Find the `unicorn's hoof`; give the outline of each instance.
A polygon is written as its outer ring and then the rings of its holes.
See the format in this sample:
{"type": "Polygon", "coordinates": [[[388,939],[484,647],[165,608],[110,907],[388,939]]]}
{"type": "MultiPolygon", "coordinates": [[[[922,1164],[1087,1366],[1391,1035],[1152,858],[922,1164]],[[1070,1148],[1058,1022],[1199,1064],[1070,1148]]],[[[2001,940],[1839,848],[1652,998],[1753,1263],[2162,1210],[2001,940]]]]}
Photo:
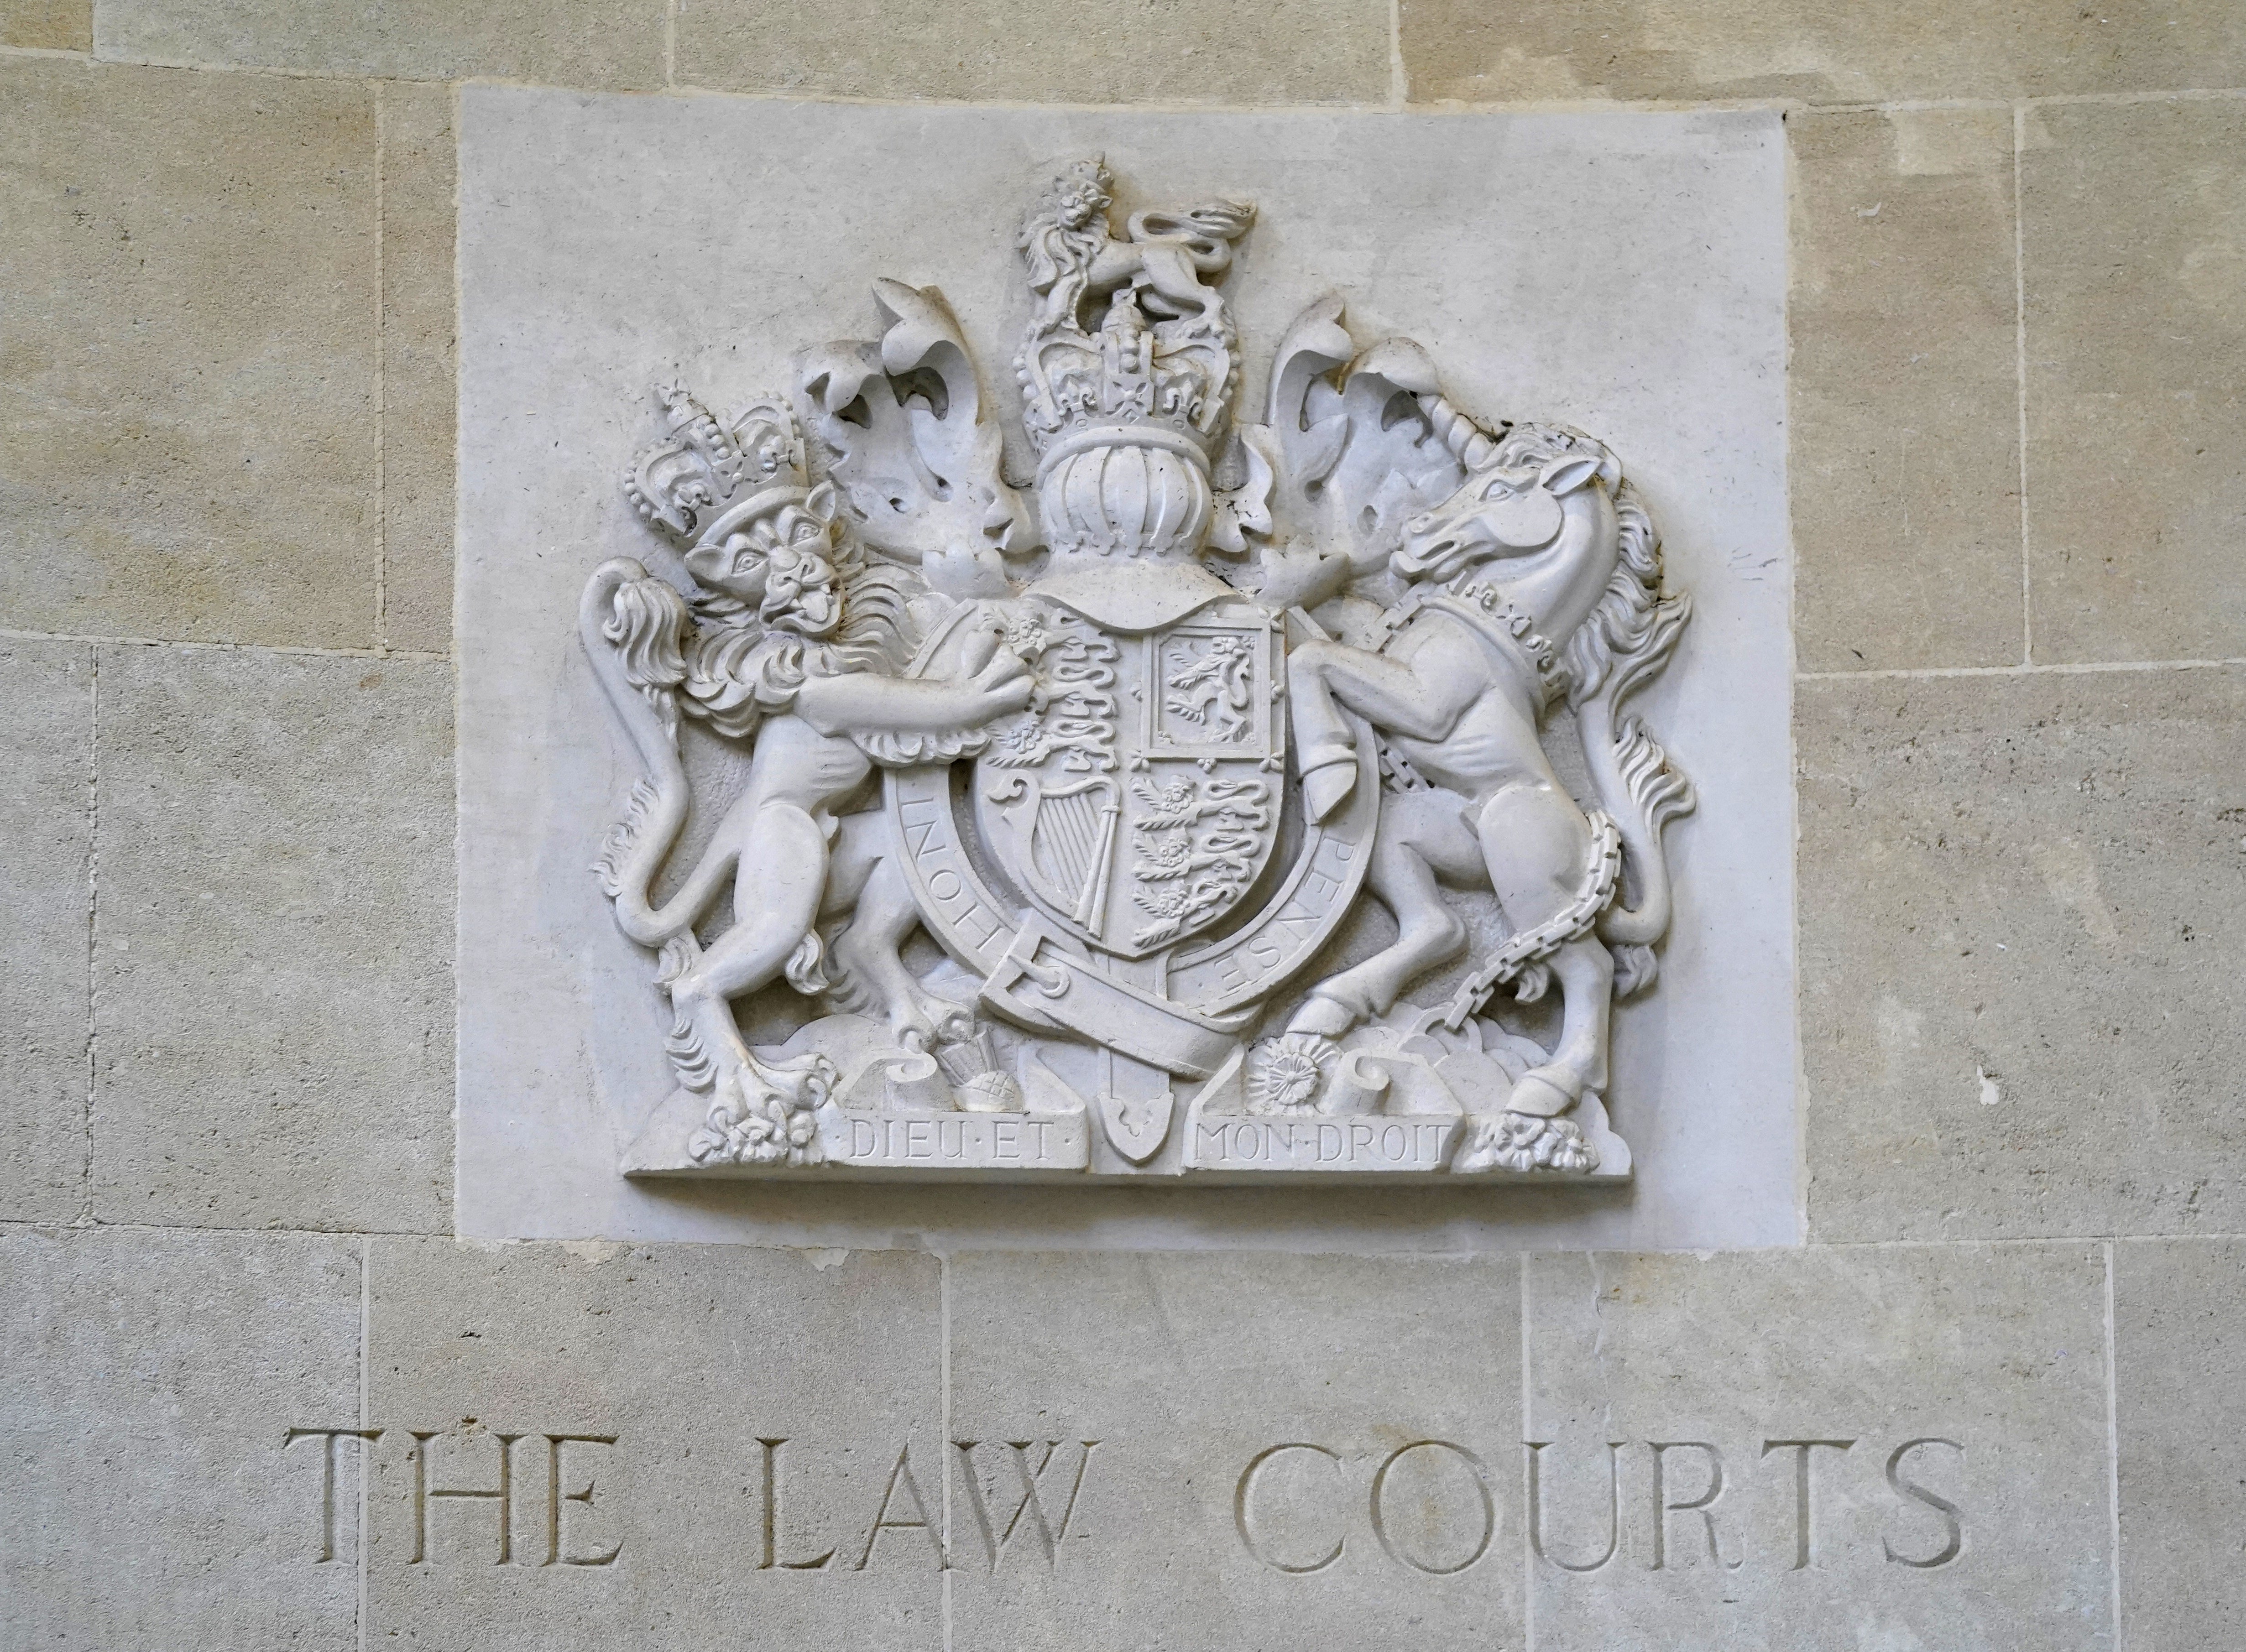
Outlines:
{"type": "Polygon", "coordinates": [[[1579,1093],[1574,1094],[1554,1080],[1548,1069],[1538,1069],[1526,1074],[1515,1083],[1507,1103],[1507,1112],[1541,1118],[1553,1118],[1572,1108],[1579,1098],[1579,1093]]]}
{"type": "Polygon", "coordinates": [[[1308,816],[1313,823],[1323,824],[1338,811],[1352,794],[1358,780],[1357,766],[1353,759],[1342,759],[1310,771],[1303,778],[1303,798],[1308,816]]]}

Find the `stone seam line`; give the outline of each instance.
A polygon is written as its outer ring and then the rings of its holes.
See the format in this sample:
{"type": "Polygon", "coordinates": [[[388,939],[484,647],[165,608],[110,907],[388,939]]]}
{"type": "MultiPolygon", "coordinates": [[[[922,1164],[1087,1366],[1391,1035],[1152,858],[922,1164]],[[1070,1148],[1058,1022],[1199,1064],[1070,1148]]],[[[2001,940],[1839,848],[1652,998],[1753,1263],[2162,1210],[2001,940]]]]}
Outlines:
{"type": "Polygon", "coordinates": [[[937,1443],[937,1460],[943,1466],[941,1491],[942,1553],[946,1561],[940,1576],[940,1617],[942,1652],[953,1652],[953,1571],[948,1560],[952,1553],[952,1479],[948,1462],[953,1433],[952,1413],[953,1370],[951,1330],[951,1254],[948,1250],[936,1253],[939,1278],[940,1438],[937,1443]]]}
{"type": "Polygon", "coordinates": [[[390,546],[390,525],[387,506],[388,413],[387,402],[387,309],[385,245],[388,228],[386,214],[387,154],[385,82],[377,79],[371,85],[374,120],[374,353],[373,418],[375,422],[373,505],[376,529],[372,636],[378,651],[388,655],[387,577],[390,546]]]}
{"type": "MultiPolygon", "coordinates": [[[[1533,1367],[1532,1312],[1533,1253],[1523,1252],[1519,1263],[1521,1397],[1520,1423],[1521,1440],[1524,1444],[1533,1438],[1533,1367]]],[[[1525,1525],[1521,1547],[1524,1652],[1535,1652],[1535,1635],[1534,1555],[1525,1525]]],[[[1530,1516],[1526,1484],[1527,1467],[1524,1462],[1521,1510],[1524,1524],[1530,1516]]]]}
{"type": "Polygon", "coordinates": [[[1810,1207],[1811,1172],[1807,1099],[1811,1093],[1800,1010],[1802,991],[1800,900],[1802,832],[1799,777],[1802,772],[1799,718],[1800,602],[1800,552],[1793,537],[1793,390],[1795,246],[1799,237],[1796,146],[1791,113],[1781,117],[1781,166],[1785,221],[1780,288],[1785,312],[1781,416],[1787,433],[1782,457],[1786,502],[1787,602],[1786,670],[1790,690],[1787,717],[1787,757],[1788,826],[1788,856],[1785,870],[1793,921],[1790,941],[1790,981],[1795,1008],[1792,1032],[1793,1167],[1793,1229],[1796,1245],[1807,1243],[1812,1234],[1810,1207]]]}
{"type": "Polygon", "coordinates": [[[403,662],[440,662],[453,657],[448,652],[366,648],[335,648],[320,646],[196,639],[172,639],[66,633],[52,633],[0,627],[0,639],[126,648],[134,647],[262,654],[295,656],[368,659],[403,662]]]}
{"type": "Polygon", "coordinates": [[[87,887],[85,914],[85,1073],[80,1207],[72,1226],[96,1226],[94,1186],[95,1112],[98,1087],[97,1005],[100,801],[99,683],[100,646],[90,642],[86,649],[89,673],[86,764],[87,858],[87,887]]]}
{"type": "Polygon", "coordinates": [[[2024,194],[2022,180],[2027,105],[2017,102],[2012,108],[2012,200],[2014,221],[2015,350],[2017,437],[2018,472],[2018,517],[2021,561],[2022,665],[2034,664],[2032,560],[2030,540],[2031,507],[2028,487],[2030,469],[2027,363],[2024,194]]]}
{"type": "Polygon", "coordinates": [[[1409,75],[1403,50],[1401,14],[1403,0],[1389,0],[1390,60],[1391,88],[1389,102],[1391,106],[1401,110],[1410,104],[1409,75]]]}
{"type": "MultiPolygon", "coordinates": [[[[354,1545],[357,1560],[356,1615],[357,1652],[366,1652],[370,1559],[369,1521],[371,1498],[371,1446],[363,1441],[354,1455],[357,1473],[357,1523],[354,1545]]],[[[360,1235],[359,1402],[359,1429],[371,1430],[371,1239],[360,1235]]]]}
{"type": "Polygon", "coordinates": [[[2114,1296],[2113,1242],[2109,1239],[2101,1247],[2103,1268],[2103,1297],[2107,1448],[2107,1485],[2109,1526],[2111,1638],[2113,1652],[2125,1652],[2122,1616],[2120,1507],[2120,1503],[2118,1421],[2118,1358],[2114,1296]]]}
{"type": "Polygon", "coordinates": [[[186,71],[432,86],[472,85],[574,92],[618,98],[706,97],[881,107],[1009,109],[1060,112],[1164,113],[1317,112],[1404,112],[1418,115],[1635,112],[1695,113],[1747,111],[1819,114],[2031,110],[2087,104],[2123,105],[2246,99],[2246,87],[2183,88],[2043,94],[2016,99],[1960,97],[1825,102],[1784,97],[1598,99],[1595,98],[1486,100],[1413,99],[1296,100],[1264,104],[1235,101],[1144,99],[1119,102],[935,97],[904,98],[781,90],[737,91],[686,84],[640,91],[605,89],[505,76],[468,75],[452,78],[371,75],[282,66],[146,58],[115,58],[91,52],[0,44],[0,58],[65,59],[105,67],[167,69],[186,71]]]}
{"type": "MultiPolygon", "coordinates": [[[[2120,672],[2236,669],[2246,665],[2246,656],[2229,657],[2072,662],[2027,665],[1892,668],[1834,671],[1794,671],[1793,680],[1804,683],[1922,678],[1933,679],[1976,676],[2018,678],[2120,672]]],[[[309,645],[47,632],[16,628],[0,628],[0,640],[250,653],[282,656],[439,663],[454,657],[450,651],[325,647],[309,645]]]]}

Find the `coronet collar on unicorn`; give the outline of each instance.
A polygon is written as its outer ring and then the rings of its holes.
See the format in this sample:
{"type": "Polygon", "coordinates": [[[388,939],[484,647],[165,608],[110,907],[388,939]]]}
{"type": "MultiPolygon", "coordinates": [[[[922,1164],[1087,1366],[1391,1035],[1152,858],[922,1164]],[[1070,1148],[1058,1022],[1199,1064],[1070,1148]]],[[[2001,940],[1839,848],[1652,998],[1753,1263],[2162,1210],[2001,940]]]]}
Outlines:
{"type": "Polygon", "coordinates": [[[1535,628],[1532,617],[1513,602],[1497,581],[1473,579],[1469,569],[1439,589],[1416,588],[1400,604],[1384,614],[1379,623],[1384,633],[1393,634],[1421,610],[1431,609],[1451,614],[1509,657],[1518,659],[1548,698],[1564,689],[1557,649],[1535,628]]]}

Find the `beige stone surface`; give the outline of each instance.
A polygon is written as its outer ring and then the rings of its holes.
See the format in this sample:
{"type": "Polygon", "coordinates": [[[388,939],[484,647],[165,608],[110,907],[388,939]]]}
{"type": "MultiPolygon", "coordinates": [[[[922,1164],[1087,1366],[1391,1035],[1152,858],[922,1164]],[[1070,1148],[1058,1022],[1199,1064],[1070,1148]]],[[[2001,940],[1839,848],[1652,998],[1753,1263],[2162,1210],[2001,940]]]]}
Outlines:
{"type": "Polygon", "coordinates": [[[1477,101],[1579,97],[1674,99],[1782,97],[1829,104],[1933,98],[2007,98],[2084,92],[2237,86],[2246,80],[2246,18],[2222,0],[2186,0],[2160,10],[2079,7],[2065,0],[2001,0],[1964,7],[1915,0],[1855,6],[1822,0],[1740,1],[1641,0],[1594,8],[1552,0],[1400,0],[1401,44],[1412,98],[1477,101]]]}
{"type": "Polygon", "coordinates": [[[322,1442],[284,1443],[289,1428],[355,1426],[359,1409],[360,1268],[357,1241],[322,1236],[17,1229],[0,1235],[0,1485],[5,1485],[10,1537],[0,1547],[0,1647],[10,1649],[226,1649],[232,1652],[344,1652],[356,1646],[356,1568],[345,1562],[356,1506],[356,1464],[341,1453],[336,1490],[337,1561],[320,1564],[322,1442]]]}
{"type": "Polygon", "coordinates": [[[378,92],[382,146],[383,555],[383,636],[390,648],[443,652],[451,649],[455,430],[454,142],[453,89],[394,83],[378,92]]]}
{"type": "Polygon", "coordinates": [[[58,1221],[78,1215],[84,1200],[88,1068],[93,693],[92,649],[85,645],[0,639],[0,701],[9,710],[0,729],[0,906],[8,921],[8,940],[0,948],[0,1220],[58,1221]]]}
{"type": "Polygon", "coordinates": [[[1026,1524],[1004,1548],[986,1537],[963,1480],[952,1493],[954,1648],[959,1652],[1061,1652],[1106,1645],[1364,1648],[1520,1647],[1518,1263],[1304,1255],[965,1254],[950,1261],[951,1438],[972,1442],[991,1531],[1002,1539],[1024,1491],[1010,1441],[1026,1441],[1032,1471],[1056,1442],[1038,1485],[1052,1544],[1026,1524]]]}
{"type": "Polygon", "coordinates": [[[92,65],[59,58],[0,61],[0,192],[9,226],[0,245],[0,625],[60,633],[360,646],[373,641],[376,558],[376,201],[374,99],[369,87],[340,82],[92,65]]]}
{"type": "Polygon", "coordinates": [[[2122,1241],[2113,1247],[2123,1645],[2168,1652],[2229,1652],[2246,1640],[2246,1581],[2238,1571],[2236,1533],[2246,1520],[2246,1241],[2224,1240],[2122,1241]]]}
{"type": "Polygon", "coordinates": [[[1820,1247],[1712,1256],[1545,1255],[1527,1265],[1529,1440],[1549,1442],[1538,1457],[1542,1554],[1530,1561],[1537,1652],[1600,1652],[1614,1648],[1721,1647],[1727,1652],[1857,1652],[1863,1648],[2109,1649],[2111,1587],[2102,1254],[2080,1247],[1820,1247]]]}
{"type": "Polygon", "coordinates": [[[105,1220],[426,1231],[450,1225],[452,1050],[452,676],[445,663],[118,646],[101,653],[99,897],[96,929],[95,1213],[105,1220]]]}
{"type": "Polygon", "coordinates": [[[91,50],[92,35],[92,0],[0,0],[0,45],[32,49],[84,51],[91,50]]]}
{"type": "Polygon", "coordinates": [[[2237,988],[2246,961],[2246,777],[2228,759],[2246,736],[2246,669],[2196,669],[1804,683],[1797,698],[1805,1139],[1811,1238],[1843,1240],[2225,1231],[2246,1224],[2241,1193],[2246,1135],[2236,1103],[2246,1039],[2237,988]]]}
{"type": "Polygon", "coordinates": [[[1793,153],[1789,466],[1797,560],[1794,644],[1804,670],[2017,664],[2025,647],[2020,533],[2012,121],[2009,110],[1795,113],[1787,122],[1793,153]]]}
{"type": "Polygon", "coordinates": [[[900,1528],[912,1499],[889,1488],[902,1454],[940,1526],[943,1469],[940,1265],[925,1254],[776,1251],[729,1247],[466,1246],[443,1241],[376,1241],[371,1251],[370,1415],[385,1427],[369,1519],[368,1644],[493,1652],[568,1652],[631,1646],[936,1649],[943,1644],[938,1545],[926,1530],[900,1528]],[[439,1491],[497,1487],[502,1435],[511,1435],[508,1560],[500,1564],[498,1503],[436,1496],[439,1491]],[[416,1564],[416,1431],[432,1435],[419,1472],[421,1560],[416,1564]],[[608,1436],[614,1443],[562,1442],[557,1465],[548,1436],[608,1436]]]}
{"type": "Polygon", "coordinates": [[[96,20],[97,51],[103,58],[201,65],[259,65],[332,74],[423,79],[489,77],[605,90],[650,90],[664,85],[664,0],[102,0],[96,20]]]}
{"type": "Polygon", "coordinates": [[[1038,0],[915,0],[902,5],[875,0],[825,0],[815,5],[777,9],[745,0],[677,0],[675,71],[677,84],[739,92],[1045,102],[1248,104],[1385,102],[1391,87],[1390,19],[1385,0],[1266,0],[1250,7],[1201,0],[1153,5],[1126,0],[1092,0],[1057,10],[1038,0]]]}
{"type": "Polygon", "coordinates": [[[2246,524],[2246,105],[2229,99],[2038,108],[2029,114],[2022,174],[2027,350],[2033,654],[2041,662],[2235,657],[2246,654],[2246,584],[2237,577],[2239,546],[2246,524]]]}

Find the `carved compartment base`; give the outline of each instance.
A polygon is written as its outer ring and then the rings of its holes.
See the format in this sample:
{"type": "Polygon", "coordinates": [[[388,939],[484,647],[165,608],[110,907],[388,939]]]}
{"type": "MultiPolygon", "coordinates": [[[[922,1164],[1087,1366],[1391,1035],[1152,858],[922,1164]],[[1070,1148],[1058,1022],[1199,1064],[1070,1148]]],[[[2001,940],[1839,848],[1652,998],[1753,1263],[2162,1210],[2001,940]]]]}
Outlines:
{"type": "Polygon", "coordinates": [[[813,1110],[812,1139],[801,1152],[762,1162],[711,1151],[711,1093],[676,1089],[649,1118],[623,1158],[622,1171],[631,1178],[1018,1182],[1168,1180],[1220,1185],[1338,1180],[1511,1186],[1628,1182],[1631,1150],[1610,1128],[1600,1097],[1588,1091],[1565,1118],[1546,1118],[1501,1111],[1508,1086],[1526,1067],[1500,1036],[1473,1030],[1438,1044],[1375,1026],[1351,1036],[1322,1070],[1323,1081],[1296,1105],[1279,1108],[1253,1080],[1257,1052],[1242,1044],[1215,1075],[1154,1109],[1162,1124],[1157,1141],[1114,1142],[1109,1107],[1081,1093],[1055,1069],[1069,1065],[1052,1044],[1009,1033],[997,1066],[958,1084],[939,1057],[897,1049],[875,1021],[840,1015],[813,1023],[785,1044],[756,1052],[776,1063],[817,1051],[834,1063],[834,1093],[813,1110]]]}

